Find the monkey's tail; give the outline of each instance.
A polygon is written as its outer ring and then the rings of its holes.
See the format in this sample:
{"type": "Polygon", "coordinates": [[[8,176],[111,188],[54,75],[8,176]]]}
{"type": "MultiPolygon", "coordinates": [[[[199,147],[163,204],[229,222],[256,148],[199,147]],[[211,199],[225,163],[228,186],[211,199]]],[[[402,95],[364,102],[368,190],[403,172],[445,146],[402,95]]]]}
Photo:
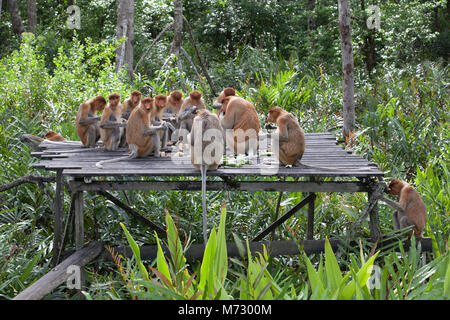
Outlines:
{"type": "Polygon", "coordinates": [[[201,163],[200,167],[202,182],[202,205],[203,225],[203,234],[205,247],[206,247],[207,239],[207,228],[206,207],[206,179],[207,165],[201,163]]]}
{"type": "Polygon", "coordinates": [[[137,152],[133,150],[132,149],[132,153],[130,155],[117,158],[107,160],[103,160],[96,163],[96,167],[102,169],[103,169],[103,164],[108,163],[118,162],[123,160],[132,159],[137,157],[137,152]]]}

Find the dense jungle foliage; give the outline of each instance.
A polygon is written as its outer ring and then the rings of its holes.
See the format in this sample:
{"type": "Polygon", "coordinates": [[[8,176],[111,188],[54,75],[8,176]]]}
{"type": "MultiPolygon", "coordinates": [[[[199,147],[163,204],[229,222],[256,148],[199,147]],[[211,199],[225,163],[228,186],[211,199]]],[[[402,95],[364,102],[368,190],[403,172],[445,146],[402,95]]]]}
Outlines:
{"type": "MultiPolygon", "coordinates": [[[[413,246],[405,251],[400,243],[390,250],[373,251],[366,220],[353,240],[362,239],[359,248],[346,248],[335,255],[327,246],[324,254],[270,257],[266,255],[228,259],[224,253],[225,242],[238,242],[245,248],[246,242],[274,219],[278,193],[208,191],[210,241],[203,261],[185,260],[182,251],[174,249],[166,257],[160,251],[157,261],[141,261],[137,252],[131,260],[117,258],[115,264],[103,263],[87,267],[87,285],[83,297],[90,299],[337,299],[450,299],[450,258],[448,241],[450,232],[450,148],[449,95],[450,9],[447,1],[391,0],[351,0],[352,41],[354,49],[356,129],[354,141],[344,146],[376,163],[386,176],[386,181],[397,178],[407,181],[417,189],[427,207],[427,224],[423,236],[433,238],[433,251],[423,260],[421,251],[413,246]],[[371,4],[380,7],[380,29],[369,29],[366,22],[371,13],[367,9],[371,4]],[[366,284],[374,267],[378,266],[379,284],[371,287],[366,284]]],[[[14,34],[5,0],[0,17],[0,186],[26,175],[50,175],[30,167],[36,160],[30,154],[31,150],[20,141],[21,134],[42,135],[51,129],[73,140],[78,140],[74,124],[75,114],[80,103],[94,96],[117,92],[124,98],[133,90],[140,90],[146,95],[181,90],[180,79],[185,79],[188,90],[200,90],[207,98],[208,105],[215,98],[203,74],[189,33],[184,28],[182,43],[202,75],[202,86],[189,62],[182,58],[183,72],[169,64],[161,67],[168,58],[173,35],[171,29],[164,33],[138,67],[132,80],[122,71],[115,73],[117,4],[115,0],[78,0],[82,18],[80,30],[71,30],[66,25],[68,1],[40,0],[37,5],[37,31],[14,34]]],[[[241,96],[252,102],[263,122],[269,108],[278,105],[296,115],[305,132],[332,132],[341,138],[342,114],[342,76],[337,1],[233,0],[183,0],[183,13],[191,28],[201,57],[217,91],[233,85],[241,96]],[[315,3],[313,9],[307,7],[309,2],[315,3]]],[[[0,298],[10,299],[48,272],[52,255],[53,225],[52,205],[43,189],[32,183],[0,193],[0,298]]],[[[190,244],[202,242],[201,194],[196,192],[130,191],[113,193],[149,219],[168,228],[168,238],[184,249],[190,244]]],[[[99,240],[111,245],[160,244],[155,234],[99,195],[87,192],[85,196],[85,216],[86,240],[99,240]]],[[[367,194],[321,193],[315,200],[315,239],[344,238],[367,204],[367,194]]],[[[158,34],[173,20],[173,2],[168,0],[135,0],[135,27],[134,62],[138,61],[158,34]]],[[[274,239],[304,239],[306,234],[307,209],[303,208],[276,231],[274,239]]],[[[392,207],[379,203],[380,228],[383,234],[392,233],[392,207]]],[[[303,198],[302,193],[284,193],[279,214],[284,213],[303,198]]],[[[45,299],[74,299],[76,293],[61,286],[45,299]]],[[[27,1],[18,1],[21,17],[27,22],[27,1]]],[[[65,196],[64,211],[69,212],[70,198],[65,196]]],[[[47,184],[47,191],[54,194],[54,184],[47,184]]]]}

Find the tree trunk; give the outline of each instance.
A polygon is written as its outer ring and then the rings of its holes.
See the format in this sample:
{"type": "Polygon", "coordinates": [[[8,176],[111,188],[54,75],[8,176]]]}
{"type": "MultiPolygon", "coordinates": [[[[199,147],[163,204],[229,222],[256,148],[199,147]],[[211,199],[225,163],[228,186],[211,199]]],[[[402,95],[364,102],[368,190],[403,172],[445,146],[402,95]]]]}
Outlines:
{"type": "Polygon", "coordinates": [[[343,114],[344,122],[343,133],[344,137],[348,137],[350,132],[354,131],[355,114],[354,99],[354,75],[353,52],[351,38],[350,11],[349,0],[338,0],[339,16],[339,25],[341,45],[343,78],[343,114]]]}
{"type": "Polygon", "coordinates": [[[315,20],[313,10],[314,12],[315,6],[315,0],[308,0],[307,7],[307,9],[309,12],[307,23],[307,26],[308,30],[314,30],[315,28],[315,20]]]}
{"type": "Polygon", "coordinates": [[[34,33],[36,29],[37,23],[37,11],[36,13],[37,7],[36,0],[27,0],[27,7],[28,27],[28,32],[30,32],[34,33]]]}
{"type": "MultiPolygon", "coordinates": [[[[182,72],[182,67],[180,57],[180,51],[182,40],[183,19],[183,15],[182,11],[183,7],[182,4],[182,0],[174,0],[174,21],[173,25],[174,29],[174,35],[171,46],[170,54],[174,54],[177,58],[177,65],[180,72],[182,72]]],[[[184,78],[180,77],[182,89],[187,92],[187,88],[185,83],[184,78]]]]}
{"type": "Polygon", "coordinates": [[[2,7],[2,0],[0,0],[0,21],[1,21],[2,7]]]}
{"type": "Polygon", "coordinates": [[[182,0],[174,0],[174,35],[170,51],[171,54],[175,54],[178,58],[180,51],[182,40],[183,19],[182,8],[182,0]]]}
{"type": "Polygon", "coordinates": [[[117,11],[117,29],[116,36],[119,41],[125,36],[126,37],[126,41],[120,44],[116,52],[116,73],[125,65],[126,65],[128,75],[132,80],[133,74],[133,59],[134,53],[133,49],[134,39],[134,0],[118,0],[117,11]]]}
{"type": "Polygon", "coordinates": [[[11,18],[12,28],[13,32],[19,35],[20,35],[25,31],[23,23],[21,18],[19,14],[19,7],[17,1],[18,0],[8,0],[7,5],[8,11],[10,12],[11,18]]]}

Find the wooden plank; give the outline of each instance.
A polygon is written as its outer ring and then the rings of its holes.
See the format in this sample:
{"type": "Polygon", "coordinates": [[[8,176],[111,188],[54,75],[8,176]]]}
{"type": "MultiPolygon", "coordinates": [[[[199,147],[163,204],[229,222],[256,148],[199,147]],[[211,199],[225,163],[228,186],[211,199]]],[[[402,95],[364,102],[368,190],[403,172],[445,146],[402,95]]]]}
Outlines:
{"type": "MultiPolygon", "coordinates": [[[[282,191],[291,192],[368,192],[368,188],[365,183],[357,182],[305,182],[283,181],[233,181],[229,183],[218,181],[207,181],[207,191],[240,191],[255,192],[259,191],[274,192],[282,191]]],[[[118,191],[123,190],[144,190],[167,191],[171,190],[182,191],[201,191],[201,181],[153,181],[93,181],[89,183],[74,181],[69,182],[70,188],[72,192],[79,191],[105,191],[114,190],[118,191]]]]}
{"type": "Polygon", "coordinates": [[[82,267],[97,258],[103,250],[103,244],[100,242],[90,242],[89,244],[74,253],[68,258],[59,264],[49,272],[30,286],[13,298],[13,300],[38,300],[42,298],[60,285],[67,281],[71,274],[67,273],[68,267],[74,265],[82,267]]]}

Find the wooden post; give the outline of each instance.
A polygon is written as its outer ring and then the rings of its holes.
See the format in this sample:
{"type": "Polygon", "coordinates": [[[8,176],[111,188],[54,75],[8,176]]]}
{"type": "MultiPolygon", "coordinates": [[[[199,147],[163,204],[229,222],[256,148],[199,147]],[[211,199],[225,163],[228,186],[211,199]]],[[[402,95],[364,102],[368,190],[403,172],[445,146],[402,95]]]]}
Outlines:
{"type": "Polygon", "coordinates": [[[312,192],[308,194],[311,198],[308,205],[307,227],[307,234],[306,239],[309,240],[313,240],[314,228],[314,211],[315,207],[314,202],[316,198],[316,197],[315,193],[312,192]]]}
{"type": "Polygon", "coordinates": [[[84,243],[84,225],[83,204],[83,191],[79,191],[74,194],[75,216],[75,247],[77,250],[83,247],[84,243]]]}
{"type": "MultiPolygon", "coordinates": [[[[375,242],[379,240],[381,236],[381,233],[379,224],[378,207],[377,202],[378,204],[378,200],[373,200],[374,202],[373,209],[369,211],[369,220],[370,236],[373,242],[375,242]]],[[[368,196],[369,202],[374,191],[370,191],[368,192],[368,196]]]]}
{"type": "Polygon", "coordinates": [[[53,252],[52,263],[51,261],[52,266],[56,266],[59,261],[59,254],[62,250],[63,220],[62,222],[64,197],[63,180],[62,169],[56,170],[56,184],[55,199],[53,208],[54,212],[54,237],[53,252]]]}
{"type": "MultiPolygon", "coordinates": [[[[80,250],[84,244],[84,226],[83,203],[83,191],[78,191],[80,192],[75,192],[73,196],[74,200],[75,214],[74,213],[75,221],[75,246],[76,250],[80,250]]],[[[80,271],[80,282],[82,291],[85,288],[86,284],[85,270],[81,266],[80,271]]],[[[78,296],[83,300],[83,295],[78,291],[78,296]]]]}

